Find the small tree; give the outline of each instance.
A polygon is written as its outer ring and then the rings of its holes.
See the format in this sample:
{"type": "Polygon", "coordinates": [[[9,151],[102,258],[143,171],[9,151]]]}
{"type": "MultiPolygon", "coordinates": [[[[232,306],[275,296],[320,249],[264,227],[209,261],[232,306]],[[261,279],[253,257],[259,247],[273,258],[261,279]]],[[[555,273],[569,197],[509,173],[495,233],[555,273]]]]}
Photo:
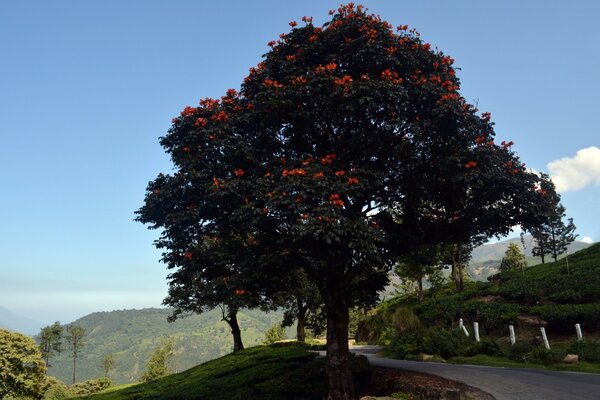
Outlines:
{"type": "Polygon", "coordinates": [[[508,247],[502,260],[500,266],[500,271],[507,271],[520,269],[523,275],[524,273],[524,269],[527,265],[525,255],[521,251],[518,245],[511,242],[508,247]]]}
{"type": "Polygon", "coordinates": [[[69,347],[73,361],[73,366],[72,383],[75,384],[76,380],[76,362],[79,355],[85,343],[84,337],[85,335],[85,330],[81,326],[75,325],[68,325],[66,328],[66,336],[65,338],[69,347]]]}
{"type": "Polygon", "coordinates": [[[104,378],[108,378],[110,371],[114,369],[116,365],[115,359],[113,355],[109,354],[110,355],[105,356],[102,361],[102,367],[104,371],[104,378]]]}
{"type": "Polygon", "coordinates": [[[262,344],[268,345],[273,343],[279,341],[286,339],[286,334],[285,329],[281,323],[276,323],[268,329],[266,333],[265,332],[265,337],[262,344]]]}
{"type": "Polygon", "coordinates": [[[48,369],[49,365],[49,359],[56,354],[61,352],[64,350],[62,341],[63,339],[63,328],[58,321],[51,325],[42,328],[38,336],[39,344],[42,356],[48,369]]]}
{"type": "Polygon", "coordinates": [[[163,341],[159,347],[154,350],[149,359],[145,371],[141,377],[141,381],[148,382],[171,374],[172,370],[169,364],[174,352],[175,341],[171,338],[163,341]]]}
{"type": "Polygon", "coordinates": [[[45,364],[40,352],[39,348],[33,339],[24,335],[18,333],[0,329],[0,398],[17,397],[28,397],[39,398],[43,395],[44,383],[46,379],[45,374],[45,364]]]}

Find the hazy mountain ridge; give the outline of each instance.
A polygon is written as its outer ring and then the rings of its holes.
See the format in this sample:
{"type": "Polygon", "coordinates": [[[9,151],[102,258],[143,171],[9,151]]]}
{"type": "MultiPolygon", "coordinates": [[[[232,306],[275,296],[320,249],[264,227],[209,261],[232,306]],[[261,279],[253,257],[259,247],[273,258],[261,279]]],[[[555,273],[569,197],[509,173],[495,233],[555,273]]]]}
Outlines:
{"type": "MultiPolygon", "coordinates": [[[[469,274],[473,279],[480,280],[484,280],[490,275],[496,272],[505,253],[510,243],[514,243],[518,245],[521,250],[526,256],[528,265],[536,265],[541,263],[541,258],[532,256],[532,250],[535,245],[535,241],[531,235],[525,235],[522,240],[518,238],[507,239],[493,244],[486,244],[476,247],[473,251],[469,262],[468,269],[469,274]]],[[[587,248],[594,243],[588,243],[576,240],[568,246],[568,254],[572,254],[578,251],[587,248]]],[[[546,262],[553,261],[551,257],[547,255],[546,262]]],[[[563,253],[559,258],[566,256],[563,253]]]]}
{"type": "Polygon", "coordinates": [[[42,323],[18,314],[11,311],[3,307],[0,307],[0,328],[2,328],[17,332],[22,333],[29,335],[34,335],[38,333],[40,329],[43,325],[42,323]]]}
{"type": "MultiPolygon", "coordinates": [[[[101,366],[102,358],[112,354],[116,361],[116,368],[109,375],[116,384],[137,381],[144,370],[151,352],[167,337],[174,337],[176,341],[172,366],[175,371],[181,371],[231,352],[233,344],[229,326],[221,320],[222,316],[219,309],[183,318],[171,323],[167,323],[167,318],[172,312],[168,309],[125,310],[92,313],[73,322],[86,330],[86,342],[77,361],[77,380],[81,381],[105,376],[101,366]]],[[[243,341],[246,346],[259,344],[264,337],[264,332],[274,324],[282,320],[282,312],[266,312],[241,310],[238,315],[243,341]]],[[[72,373],[72,360],[69,356],[69,350],[65,351],[50,360],[49,374],[70,384],[72,373]]]]}

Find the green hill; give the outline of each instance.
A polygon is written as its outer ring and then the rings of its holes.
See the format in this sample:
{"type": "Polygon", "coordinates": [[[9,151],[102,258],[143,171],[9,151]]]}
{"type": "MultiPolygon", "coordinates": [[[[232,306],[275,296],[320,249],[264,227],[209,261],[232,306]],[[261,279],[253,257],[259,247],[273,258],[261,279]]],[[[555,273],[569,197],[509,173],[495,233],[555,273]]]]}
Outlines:
{"type": "MultiPolygon", "coordinates": [[[[195,399],[210,400],[228,399],[233,400],[259,399],[264,400],[317,400],[323,398],[325,387],[325,364],[323,358],[316,358],[316,353],[308,352],[306,345],[291,344],[278,347],[257,346],[199,365],[186,371],[147,383],[130,386],[91,396],[95,400],[151,399],[156,400],[191,400],[195,399]]],[[[357,392],[362,392],[370,385],[371,369],[365,357],[353,357],[353,375],[357,392]]]]}
{"type": "MultiPolygon", "coordinates": [[[[109,354],[115,356],[116,368],[109,374],[114,383],[136,382],[143,371],[150,353],[167,337],[174,337],[176,341],[176,349],[172,367],[176,371],[181,371],[204,362],[230,353],[232,349],[232,339],[228,325],[221,320],[220,310],[214,310],[198,315],[193,315],[168,324],[167,318],[172,312],[167,309],[145,309],[93,313],[77,320],[72,323],[82,326],[86,332],[85,345],[77,362],[77,381],[102,377],[104,373],[101,364],[102,359],[109,354]]],[[[238,315],[244,345],[249,346],[260,344],[267,329],[282,319],[282,314],[277,312],[268,313],[242,310],[238,315]]],[[[69,383],[71,379],[72,369],[72,361],[67,350],[51,360],[49,374],[69,383]]]]}

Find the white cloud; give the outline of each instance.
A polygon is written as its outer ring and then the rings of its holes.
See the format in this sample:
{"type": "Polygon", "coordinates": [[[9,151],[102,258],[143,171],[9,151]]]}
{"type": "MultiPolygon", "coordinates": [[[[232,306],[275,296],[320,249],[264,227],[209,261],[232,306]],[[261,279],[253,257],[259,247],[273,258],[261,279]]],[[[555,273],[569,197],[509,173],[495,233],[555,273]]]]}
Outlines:
{"type": "Polygon", "coordinates": [[[600,148],[592,146],[587,148],[579,150],[573,159],[567,157],[547,163],[547,166],[550,172],[551,178],[555,185],[558,192],[564,192],[572,190],[579,190],[588,185],[595,184],[600,185],[600,148]]]}
{"type": "Polygon", "coordinates": [[[581,238],[580,241],[586,243],[594,243],[593,239],[588,236],[584,236],[586,237],[581,238]]]}

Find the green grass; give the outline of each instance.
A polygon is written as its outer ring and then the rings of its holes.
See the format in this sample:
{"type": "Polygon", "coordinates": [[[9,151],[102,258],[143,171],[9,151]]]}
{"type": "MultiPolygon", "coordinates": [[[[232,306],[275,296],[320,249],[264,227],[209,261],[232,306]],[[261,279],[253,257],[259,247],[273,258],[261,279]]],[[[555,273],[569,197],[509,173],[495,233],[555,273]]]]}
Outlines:
{"type": "Polygon", "coordinates": [[[523,362],[513,361],[503,357],[483,355],[482,354],[470,357],[456,357],[450,358],[447,362],[455,364],[462,364],[481,365],[497,367],[518,368],[528,368],[548,370],[577,372],[596,373],[600,373],[600,364],[584,362],[580,362],[575,364],[568,364],[562,363],[547,365],[531,362],[523,362]]]}
{"type": "MultiPolygon", "coordinates": [[[[161,400],[228,399],[234,400],[259,399],[263,400],[296,399],[315,400],[323,398],[326,385],[324,359],[316,357],[315,353],[307,351],[307,346],[293,343],[278,347],[260,346],[251,348],[210,361],[180,373],[171,375],[151,382],[118,388],[84,398],[96,400],[114,400],[137,399],[161,400]]],[[[360,388],[370,383],[370,367],[365,367],[366,360],[355,358],[353,362],[353,371],[355,375],[355,384],[360,388]]]]}

